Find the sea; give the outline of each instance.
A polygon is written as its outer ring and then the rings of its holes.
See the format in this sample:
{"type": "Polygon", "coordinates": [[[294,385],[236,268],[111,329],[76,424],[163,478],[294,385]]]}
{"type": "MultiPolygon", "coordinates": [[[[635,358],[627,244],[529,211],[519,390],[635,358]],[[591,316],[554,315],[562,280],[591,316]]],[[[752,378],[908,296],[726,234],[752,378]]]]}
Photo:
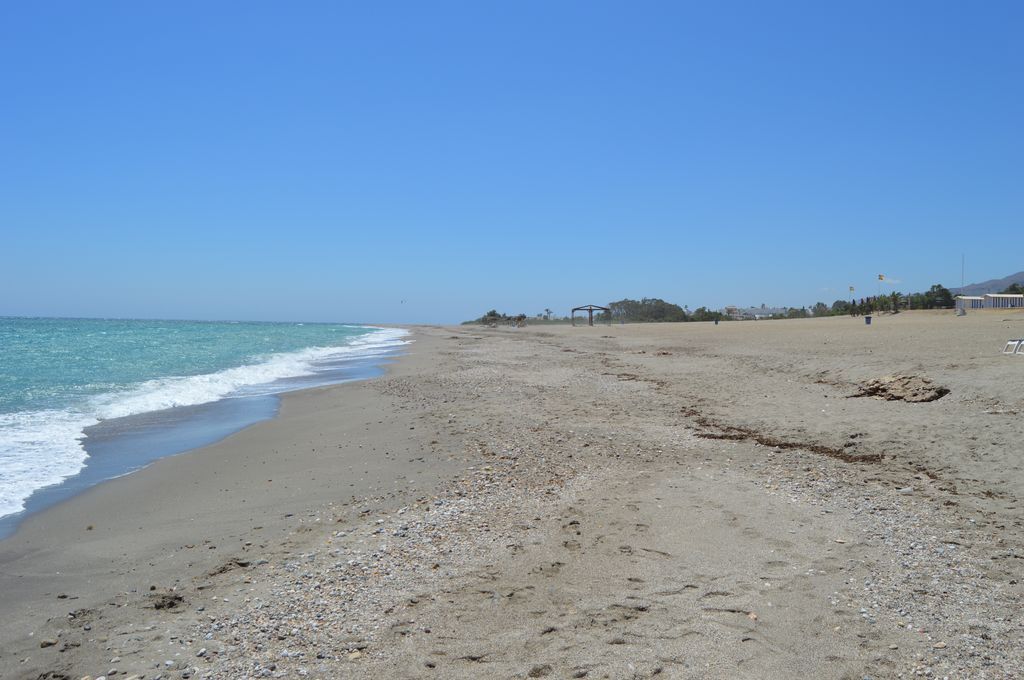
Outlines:
{"type": "Polygon", "coordinates": [[[103,319],[0,318],[0,538],[10,534],[26,515],[52,505],[101,482],[134,471],[156,459],[213,443],[244,427],[274,416],[283,392],[372,377],[409,342],[406,330],[339,323],[216,322],[103,319]]]}

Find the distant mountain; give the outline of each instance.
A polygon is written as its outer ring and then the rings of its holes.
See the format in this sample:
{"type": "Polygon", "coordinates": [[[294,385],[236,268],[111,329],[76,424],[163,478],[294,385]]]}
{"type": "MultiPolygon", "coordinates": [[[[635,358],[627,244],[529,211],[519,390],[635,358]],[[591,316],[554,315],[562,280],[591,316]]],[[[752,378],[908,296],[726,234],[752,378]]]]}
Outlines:
{"type": "Polygon", "coordinates": [[[995,279],[982,282],[969,284],[960,289],[951,287],[950,289],[954,294],[973,295],[982,295],[986,293],[997,293],[1001,292],[1011,285],[1016,283],[1024,285],[1024,271],[999,279],[995,279]]]}

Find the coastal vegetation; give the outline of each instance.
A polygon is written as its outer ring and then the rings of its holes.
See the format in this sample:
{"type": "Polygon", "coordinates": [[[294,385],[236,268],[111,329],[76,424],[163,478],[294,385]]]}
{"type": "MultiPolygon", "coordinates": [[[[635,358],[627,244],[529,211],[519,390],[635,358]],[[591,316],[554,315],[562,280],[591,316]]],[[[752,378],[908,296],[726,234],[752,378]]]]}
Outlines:
{"type": "MultiPolygon", "coordinates": [[[[702,306],[692,311],[659,298],[646,298],[635,300],[626,298],[615,302],[607,303],[612,322],[627,323],[648,323],[726,320],[730,317],[702,306]]],[[[510,315],[493,309],[476,319],[464,322],[464,324],[506,325],[524,322],[532,324],[564,324],[571,323],[571,316],[555,316],[551,309],[546,309],[532,318],[524,314],[510,315]]],[[[609,314],[602,312],[594,316],[595,323],[609,323],[609,314]]]]}
{"type": "MultiPolygon", "coordinates": [[[[608,303],[612,321],[635,323],[656,322],[679,322],[688,320],[688,316],[682,307],[676,304],[670,303],[658,298],[644,298],[640,300],[625,299],[608,303]]],[[[602,321],[607,321],[608,314],[602,313],[600,317],[602,321]]]]}
{"type": "MultiPolygon", "coordinates": [[[[820,301],[809,307],[789,307],[759,318],[786,319],[882,313],[898,313],[902,310],[948,309],[954,306],[955,300],[950,290],[940,284],[934,284],[927,291],[907,294],[895,291],[888,294],[848,300],[838,299],[830,305],[820,301]]],[[[731,315],[702,306],[694,310],[659,298],[643,298],[639,300],[626,298],[606,304],[610,311],[610,321],[621,323],[698,322],[734,320],[731,315]]],[[[557,316],[549,307],[533,316],[522,314],[511,315],[492,309],[476,319],[462,322],[466,324],[505,325],[544,324],[567,324],[572,321],[569,315],[557,316]]],[[[1024,285],[1013,283],[1003,293],[1024,293],[1024,285]]],[[[609,314],[602,312],[594,316],[595,323],[609,323],[609,314]]]]}
{"type": "Polygon", "coordinates": [[[528,315],[524,314],[512,315],[498,312],[495,308],[487,312],[477,319],[463,322],[463,325],[470,324],[497,325],[519,325],[526,321],[528,315]]]}
{"type": "Polygon", "coordinates": [[[886,312],[897,313],[902,310],[948,309],[953,307],[955,303],[952,293],[941,284],[934,284],[928,291],[904,295],[896,291],[888,294],[849,300],[837,300],[829,307],[820,301],[812,307],[813,316],[858,315],[886,312]]]}

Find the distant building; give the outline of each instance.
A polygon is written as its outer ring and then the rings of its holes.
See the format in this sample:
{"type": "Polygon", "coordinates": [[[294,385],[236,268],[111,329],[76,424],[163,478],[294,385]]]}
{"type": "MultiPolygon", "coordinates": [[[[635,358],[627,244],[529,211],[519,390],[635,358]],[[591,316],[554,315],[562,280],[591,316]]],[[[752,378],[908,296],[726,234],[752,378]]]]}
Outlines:
{"type": "Polygon", "coordinates": [[[991,308],[995,309],[1006,308],[1020,308],[1024,307],[1024,294],[990,294],[983,295],[985,308],[991,308]]]}
{"type": "Polygon", "coordinates": [[[958,295],[956,298],[956,303],[957,309],[981,309],[985,307],[985,298],[982,296],[968,296],[958,295]]]}
{"type": "Polygon", "coordinates": [[[750,307],[742,308],[734,306],[727,306],[720,311],[725,315],[736,320],[750,320],[769,319],[775,316],[780,315],[785,316],[788,312],[787,308],[778,308],[762,305],[758,307],[750,307]]]}
{"type": "Polygon", "coordinates": [[[998,294],[991,293],[981,296],[969,296],[959,295],[955,297],[957,310],[978,309],[997,309],[1024,308],[1024,294],[1008,294],[1002,293],[998,294]]]}

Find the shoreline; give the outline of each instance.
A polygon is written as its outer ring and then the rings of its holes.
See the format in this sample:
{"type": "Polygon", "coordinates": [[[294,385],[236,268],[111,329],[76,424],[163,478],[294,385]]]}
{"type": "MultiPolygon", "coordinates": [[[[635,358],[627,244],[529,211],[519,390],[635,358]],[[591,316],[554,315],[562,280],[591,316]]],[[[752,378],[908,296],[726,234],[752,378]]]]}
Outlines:
{"type": "Polygon", "coordinates": [[[73,512],[31,525],[17,554],[0,542],[0,608],[0,679],[145,674],[146,678],[577,677],[887,677],[908,676],[1009,678],[1023,670],[1020,574],[1007,555],[1024,554],[1016,497],[1024,481],[1013,443],[1024,437],[1020,397],[1008,375],[1024,365],[998,353],[1009,326],[1001,320],[909,313],[867,327],[845,319],[790,321],[785,324],[674,324],[552,329],[416,328],[414,348],[379,379],[295,393],[279,415],[194,454],[165,459],[116,484],[116,498],[95,490],[69,503],[73,512]],[[865,382],[891,373],[926,377],[951,391],[936,401],[917,403],[852,397],[865,382]]]}
{"type": "MultiPolygon", "coordinates": [[[[281,393],[278,414],[228,435],[216,443],[158,459],[136,472],[102,482],[24,519],[14,534],[0,541],[0,609],[6,613],[0,623],[0,678],[36,676],[30,661],[13,660],[10,643],[27,651],[38,647],[35,627],[45,620],[66,622],[68,611],[86,609],[95,612],[116,597],[136,599],[146,609],[153,593],[171,593],[256,543],[269,541],[305,522],[310,511],[336,499],[335,481],[348,473],[348,495],[364,495],[381,489],[401,475],[402,464],[385,457],[371,460],[360,454],[367,441],[358,431],[368,429],[367,413],[377,422],[405,423],[405,418],[388,407],[386,400],[366,389],[372,378],[281,393]],[[307,442],[330,435],[339,458],[317,459],[315,446],[306,449],[307,442]],[[313,435],[306,432],[309,419],[323,432],[313,435]],[[27,638],[23,625],[34,622],[27,638]]],[[[417,360],[406,351],[387,358],[386,373],[398,372],[417,360]]],[[[371,447],[404,448],[404,436],[377,438],[371,447]]]]}
{"type": "Polygon", "coordinates": [[[340,366],[333,368],[329,378],[312,375],[300,375],[280,380],[280,390],[256,395],[226,396],[210,402],[144,412],[103,420],[84,429],[80,440],[86,456],[83,466],[75,473],[57,483],[35,489],[22,503],[23,510],[0,517],[0,542],[14,535],[20,525],[30,517],[80,494],[99,484],[134,473],[163,458],[182,454],[214,444],[252,425],[275,417],[279,411],[282,396],[288,393],[383,376],[386,364],[402,354],[403,346],[386,349],[376,356],[348,359],[340,366]]]}

